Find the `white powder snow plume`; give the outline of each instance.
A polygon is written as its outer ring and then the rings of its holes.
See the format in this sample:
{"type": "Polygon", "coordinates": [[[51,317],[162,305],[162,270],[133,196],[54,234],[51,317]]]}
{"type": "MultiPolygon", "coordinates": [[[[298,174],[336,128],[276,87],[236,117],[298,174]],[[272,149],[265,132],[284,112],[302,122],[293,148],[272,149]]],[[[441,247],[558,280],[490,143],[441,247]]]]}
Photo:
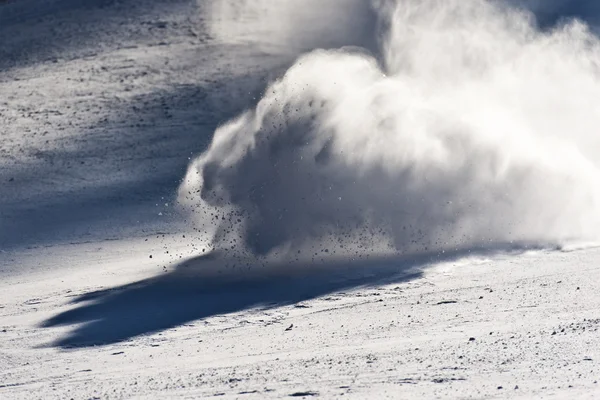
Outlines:
{"type": "Polygon", "coordinates": [[[434,252],[511,243],[559,245],[575,241],[596,241],[600,231],[600,41],[582,22],[572,21],[542,32],[536,26],[533,15],[501,3],[482,0],[378,0],[373,5],[379,16],[380,51],[375,55],[357,49],[317,50],[303,56],[278,80],[269,86],[255,108],[221,126],[215,133],[211,146],[192,163],[179,192],[180,202],[193,211],[199,229],[211,232],[215,249],[245,249],[254,254],[311,252],[372,254],[389,251],[405,254],[434,252]]]}
{"type": "Polygon", "coordinates": [[[350,44],[370,47],[374,42],[373,32],[376,16],[373,8],[368,0],[202,0],[198,3],[208,4],[208,27],[212,35],[222,42],[237,44],[255,45],[264,51],[294,55],[303,50],[327,47],[337,47],[350,44]]]}

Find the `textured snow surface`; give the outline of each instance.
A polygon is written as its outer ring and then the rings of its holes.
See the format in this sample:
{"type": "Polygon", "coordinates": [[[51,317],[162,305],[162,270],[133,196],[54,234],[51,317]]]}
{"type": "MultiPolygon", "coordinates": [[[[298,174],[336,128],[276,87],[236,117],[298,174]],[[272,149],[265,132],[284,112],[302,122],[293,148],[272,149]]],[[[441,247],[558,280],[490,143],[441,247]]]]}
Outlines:
{"type": "Polygon", "coordinates": [[[3,280],[0,295],[0,397],[5,398],[208,398],[214,396],[229,398],[278,398],[309,393],[320,398],[336,398],[342,395],[354,398],[592,398],[598,395],[600,318],[598,248],[572,252],[540,251],[517,254],[468,257],[459,261],[421,263],[401,272],[403,263],[395,264],[397,274],[391,276],[381,267],[361,268],[362,274],[341,277],[325,273],[248,279],[241,283],[208,276],[190,278],[204,270],[202,258],[166,272],[139,253],[165,243],[176,250],[178,238],[157,239],[60,246],[48,251],[25,255],[22,265],[44,264],[48,271],[3,280]]]}

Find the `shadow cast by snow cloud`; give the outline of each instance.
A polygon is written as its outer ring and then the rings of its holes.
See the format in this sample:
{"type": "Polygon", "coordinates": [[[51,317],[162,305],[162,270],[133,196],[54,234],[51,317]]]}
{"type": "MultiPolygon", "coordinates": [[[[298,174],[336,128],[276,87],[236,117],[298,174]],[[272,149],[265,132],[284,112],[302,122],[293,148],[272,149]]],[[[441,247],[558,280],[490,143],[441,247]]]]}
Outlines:
{"type": "Polygon", "coordinates": [[[63,348],[77,348],[121,342],[137,336],[161,331],[193,321],[254,308],[266,309],[293,304],[338,291],[390,282],[400,282],[415,279],[422,275],[418,267],[424,260],[396,262],[388,259],[342,263],[331,263],[310,267],[304,264],[260,266],[256,265],[232,265],[233,261],[210,255],[190,259],[182,263],[172,272],[122,286],[84,294],[73,301],[78,307],[56,315],[42,323],[43,327],[80,324],[67,335],[52,345],[63,348]]]}
{"type": "Polygon", "coordinates": [[[171,272],[122,286],[87,293],[73,299],[74,308],[59,314],[43,322],[42,327],[51,327],[77,325],[71,332],[51,345],[60,348],[79,348],[117,343],[142,335],[163,331],[189,322],[251,309],[269,309],[290,305],[340,291],[406,282],[420,278],[425,268],[437,262],[449,262],[471,256],[493,256],[501,253],[521,251],[525,249],[507,246],[491,249],[466,249],[440,254],[432,253],[406,257],[386,257],[355,260],[327,261],[319,264],[302,262],[261,264],[260,262],[246,263],[214,253],[189,259],[181,263],[171,272]]]}

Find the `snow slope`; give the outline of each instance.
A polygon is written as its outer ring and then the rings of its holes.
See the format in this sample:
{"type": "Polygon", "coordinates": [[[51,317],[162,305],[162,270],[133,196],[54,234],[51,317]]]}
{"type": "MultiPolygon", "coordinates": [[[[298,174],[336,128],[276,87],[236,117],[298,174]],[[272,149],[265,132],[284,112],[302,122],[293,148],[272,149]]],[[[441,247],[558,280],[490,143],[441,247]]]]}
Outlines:
{"type": "MultiPolygon", "coordinates": [[[[376,266],[360,265],[360,273],[340,275],[324,272],[292,276],[263,276],[237,281],[203,275],[210,260],[196,259],[164,272],[151,259],[139,257],[138,249],[150,246],[141,240],[64,246],[52,249],[52,261],[39,253],[29,256],[25,264],[43,263],[47,271],[4,280],[0,300],[0,358],[4,367],[0,375],[0,393],[3,398],[280,398],[288,396],[334,398],[344,395],[353,398],[593,398],[598,395],[599,301],[599,249],[572,252],[540,251],[517,254],[481,256],[432,264],[426,262],[410,265],[388,261],[376,266]],[[94,259],[94,268],[85,267],[94,259]]],[[[177,239],[164,239],[170,249],[177,248],[177,239]]]]}
{"type": "MultiPolygon", "coordinates": [[[[352,1],[342,14],[335,12],[341,1],[331,0],[320,13],[295,15],[284,0],[269,11],[273,25],[264,26],[252,6],[266,2],[134,0],[54,1],[22,0],[0,3],[0,336],[0,398],[279,398],[283,397],[356,398],[593,398],[598,396],[599,249],[592,247],[527,250],[524,245],[481,247],[409,256],[351,257],[262,261],[211,251],[210,237],[173,205],[190,161],[206,150],[217,127],[257,104],[269,82],[282,74],[304,50],[357,44],[372,49],[375,42],[361,34],[377,25],[363,1],[352,1]],[[280,23],[294,14],[296,25],[280,23]]],[[[544,30],[565,17],[577,15],[593,25],[599,15],[594,2],[529,2],[544,30]]]]}

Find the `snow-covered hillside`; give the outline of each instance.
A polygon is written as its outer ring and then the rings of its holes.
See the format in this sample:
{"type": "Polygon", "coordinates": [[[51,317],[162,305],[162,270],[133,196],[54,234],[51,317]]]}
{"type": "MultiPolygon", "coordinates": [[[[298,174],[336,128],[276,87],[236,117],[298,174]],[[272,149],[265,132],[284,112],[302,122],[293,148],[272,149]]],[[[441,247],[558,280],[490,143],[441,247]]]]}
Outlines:
{"type": "MultiPolygon", "coordinates": [[[[492,254],[434,262],[405,263],[388,261],[344,267],[348,270],[323,271],[285,276],[246,276],[242,282],[234,276],[213,276],[209,270],[221,260],[195,258],[165,272],[159,265],[169,260],[165,253],[150,259],[140,252],[151,247],[143,239],[52,247],[48,250],[22,253],[21,267],[42,268],[46,271],[4,278],[1,297],[0,348],[0,392],[3,398],[229,398],[336,397],[365,398],[592,398],[598,397],[599,299],[598,249],[573,252],[540,251],[507,255],[492,254]]],[[[170,251],[177,250],[178,238],[163,239],[170,251]]]]}
{"type": "Polygon", "coordinates": [[[448,33],[438,58],[423,50],[440,41],[427,28],[428,12],[415,11],[412,20],[420,47],[403,46],[402,57],[386,52],[386,31],[404,32],[381,14],[397,0],[381,1],[376,11],[368,0],[307,1],[300,9],[294,1],[178,0],[9,0],[0,4],[0,398],[341,398],[593,398],[598,396],[600,250],[593,246],[596,212],[596,149],[592,113],[597,85],[595,36],[575,30],[548,36],[572,17],[582,18],[593,33],[600,12],[592,1],[506,1],[533,10],[538,19],[523,35],[494,15],[475,32],[488,38],[490,25],[496,29],[477,55],[515,57],[498,69],[460,52],[478,47],[473,35],[454,41],[463,13],[450,20],[442,11],[432,20],[448,33]],[[415,143],[391,140],[386,147],[374,132],[394,131],[399,126],[419,130],[433,142],[399,161],[395,156],[415,143]],[[402,72],[409,105],[422,107],[405,120],[390,84],[402,72]],[[448,147],[474,157],[462,164],[443,163],[448,175],[431,166],[448,147]],[[524,136],[540,158],[521,157],[522,146],[510,146],[524,136]],[[520,134],[502,136],[503,150],[498,152],[493,134],[500,125],[520,134]],[[295,61],[314,48],[340,49],[349,57],[338,60],[336,50],[295,61]],[[361,148],[360,157],[340,156],[350,148],[361,148]],[[485,108],[487,118],[473,119],[476,110],[485,108]],[[426,79],[437,76],[435,94],[426,79]],[[311,102],[310,111],[289,108],[311,102]],[[366,231],[354,228],[370,218],[366,231]]]}

